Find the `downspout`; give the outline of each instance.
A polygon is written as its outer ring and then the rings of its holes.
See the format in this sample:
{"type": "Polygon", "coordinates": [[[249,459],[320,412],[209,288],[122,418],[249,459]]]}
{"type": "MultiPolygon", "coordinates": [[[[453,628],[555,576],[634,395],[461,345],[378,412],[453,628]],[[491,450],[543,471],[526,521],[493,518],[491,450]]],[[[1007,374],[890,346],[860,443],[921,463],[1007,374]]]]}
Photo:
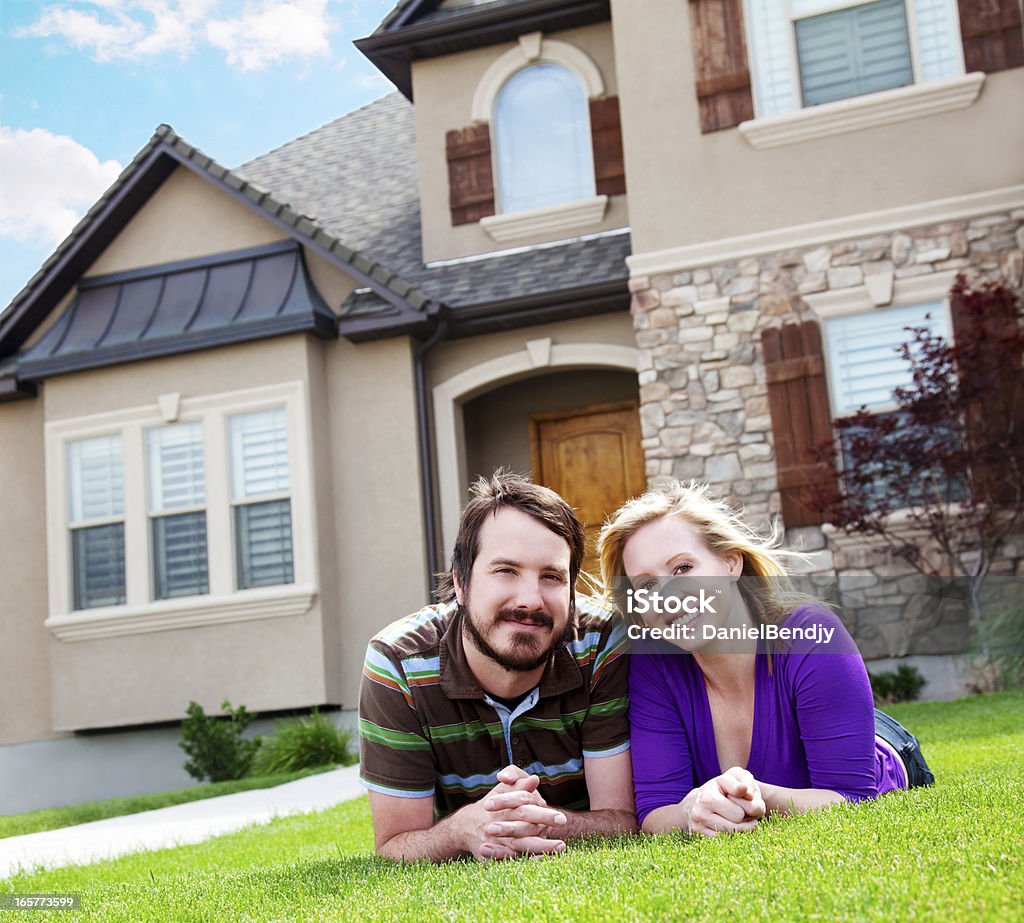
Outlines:
{"type": "Polygon", "coordinates": [[[422,515],[425,538],[426,585],[428,600],[433,600],[435,585],[435,573],[439,568],[439,552],[436,534],[437,513],[434,489],[435,471],[434,458],[430,441],[430,421],[425,367],[427,354],[447,335],[448,319],[446,306],[441,305],[438,311],[436,324],[432,333],[427,339],[417,343],[414,353],[414,372],[422,502],[422,515]]]}

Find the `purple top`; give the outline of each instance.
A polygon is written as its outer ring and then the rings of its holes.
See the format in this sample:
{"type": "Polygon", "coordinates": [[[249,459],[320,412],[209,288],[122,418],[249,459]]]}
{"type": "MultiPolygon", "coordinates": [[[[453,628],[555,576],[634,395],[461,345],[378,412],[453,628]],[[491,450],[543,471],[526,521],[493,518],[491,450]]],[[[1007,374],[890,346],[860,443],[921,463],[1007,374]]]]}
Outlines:
{"type": "MultiPolygon", "coordinates": [[[[758,781],[796,789],[814,788],[834,791],[854,802],[907,786],[905,772],[892,751],[875,740],[873,700],[866,668],[851,637],[831,609],[806,604],[793,610],[780,624],[790,629],[818,624],[835,630],[829,643],[794,640],[772,657],[773,671],[769,674],[764,640],[759,642],[756,660],[753,728],[747,768],[758,781]]],[[[692,656],[662,641],[634,646],[630,664],[629,698],[632,760],[638,822],[656,808],[680,802],[691,790],[725,771],[718,762],[713,724],[704,678],[692,656]]]]}

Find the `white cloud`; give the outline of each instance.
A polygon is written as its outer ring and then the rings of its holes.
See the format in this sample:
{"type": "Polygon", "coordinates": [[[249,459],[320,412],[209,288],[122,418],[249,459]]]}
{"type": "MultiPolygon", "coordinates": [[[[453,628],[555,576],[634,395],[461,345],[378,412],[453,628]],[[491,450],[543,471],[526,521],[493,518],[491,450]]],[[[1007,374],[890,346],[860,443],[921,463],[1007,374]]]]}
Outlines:
{"type": "Polygon", "coordinates": [[[330,53],[329,35],[334,26],[327,12],[327,0],[132,0],[71,0],[65,3],[45,6],[36,22],[15,34],[23,36],[61,39],[100,62],[139,61],[168,52],[187,59],[203,41],[225,53],[229,65],[250,71],[293,58],[305,59],[330,53]]]}
{"type": "Polygon", "coordinates": [[[51,248],[65,238],[86,211],[120,173],[122,166],[113,160],[101,163],[93,152],[69,137],[53,134],[43,129],[16,130],[0,126],[0,237],[51,248]]]}
{"type": "Polygon", "coordinates": [[[291,58],[311,58],[329,53],[330,47],[327,36],[332,26],[326,12],[326,0],[265,0],[258,4],[247,4],[241,15],[230,19],[212,20],[206,24],[206,37],[211,44],[225,51],[229,66],[239,66],[243,70],[254,70],[291,58]]]}

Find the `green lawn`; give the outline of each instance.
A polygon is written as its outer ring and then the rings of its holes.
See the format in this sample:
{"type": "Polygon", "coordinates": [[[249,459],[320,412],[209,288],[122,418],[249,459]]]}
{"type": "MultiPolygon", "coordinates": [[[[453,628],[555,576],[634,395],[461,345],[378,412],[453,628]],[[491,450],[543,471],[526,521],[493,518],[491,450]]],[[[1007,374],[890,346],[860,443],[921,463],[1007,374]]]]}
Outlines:
{"type": "Polygon", "coordinates": [[[240,780],[206,784],[171,791],[122,797],[40,810],[14,815],[0,815],[0,838],[28,834],[171,806],[239,792],[272,787],[332,769],[331,765],[303,771],[247,778],[240,780]]]}
{"type": "Polygon", "coordinates": [[[0,891],[80,893],[84,910],[73,919],[171,921],[198,920],[572,920],[576,919],[798,921],[870,920],[1005,921],[1024,919],[1024,838],[1021,825],[1024,781],[1024,692],[950,702],[895,706],[890,710],[920,736],[939,783],[934,788],[890,795],[872,803],[845,805],[815,814],[769,821],[753,834],[708,839],[677,836],[624,838],[575,844],[564,855],[550,859],[479,865],[462,861],[442,866],[388,864],[373,857],[368,803],[363,798],[316,815],[289,818],[194,846],[134,856],[100,864],[19,876],[0,884],[0,891]]]}

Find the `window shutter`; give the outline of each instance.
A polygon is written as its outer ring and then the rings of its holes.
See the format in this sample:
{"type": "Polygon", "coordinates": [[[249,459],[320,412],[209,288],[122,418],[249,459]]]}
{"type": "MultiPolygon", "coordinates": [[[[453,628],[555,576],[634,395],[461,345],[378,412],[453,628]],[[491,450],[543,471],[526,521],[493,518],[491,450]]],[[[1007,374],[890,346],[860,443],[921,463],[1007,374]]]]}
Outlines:
{"type": "Polygon", "coordinates": [[[823,515],[810,510],[804,503],[810,499],[810,485],[826,490],[836,483],[836,473],[831,463],[814,461],[812,450],[833,437],[819,326],[814,320],[763,331],[762,338],[770,410],[775,441],[776,461],[783,516],[786,527],[813,525],[824,521],[823,515]]]}
{"type": "Polygon", "coordinates": [[[495,201],[492,168],[490,128],[487,122],[448,132],[446,139],[451,217],[453,225],[472,223],[495,213],[495,201]]]}
{"type": "Polygon", "coordinates": [[[1008,382],[1014,381],[1014,370],[1020,370],[1023,358],[1020,346],[1014,337],[1019,325],[1014,301],[1011,296],[993,304],[999,305],[985,321],[970,311],[962,292],[955,287],[951,295],[950,304],[955,344],[973,341],[977,346],[959,352],[959,375],[962,381],[969,381],[976,397],[967,413],[968,438],[977,441],[972,447],[982,461],[982,469],[973,472],[981,496],[993,503],[1012,503],[1016,498],[1017,483],[1002,474],[1010,458],[1020,458],[1024,427],[1024,390],[1016,378],[1016,386],[1007,387],[1008,382]]]}
{"type": "Polygon", "coordinates": [[[745,120],[753,118],[753,104],[743,25],[742,0],[690,0],[691,20],[691,35],[702,132],[706,133],[734,126],[745,120]]]}
{"type": "Polygon", "coordinates": [[[978,71],[993,72],[1024,65],[1024,34],[1022,30],[1022,17],[1019,0],[958,0],[965,67],[966,72],[978,71]]]}
{"type": "Polygon", "coordinates": [[[590,112],[596,195],[623,195],[626,191],[619,104],[618,97],[607,97],[602,99],[591,99],[590,104],[590,112]]]}

